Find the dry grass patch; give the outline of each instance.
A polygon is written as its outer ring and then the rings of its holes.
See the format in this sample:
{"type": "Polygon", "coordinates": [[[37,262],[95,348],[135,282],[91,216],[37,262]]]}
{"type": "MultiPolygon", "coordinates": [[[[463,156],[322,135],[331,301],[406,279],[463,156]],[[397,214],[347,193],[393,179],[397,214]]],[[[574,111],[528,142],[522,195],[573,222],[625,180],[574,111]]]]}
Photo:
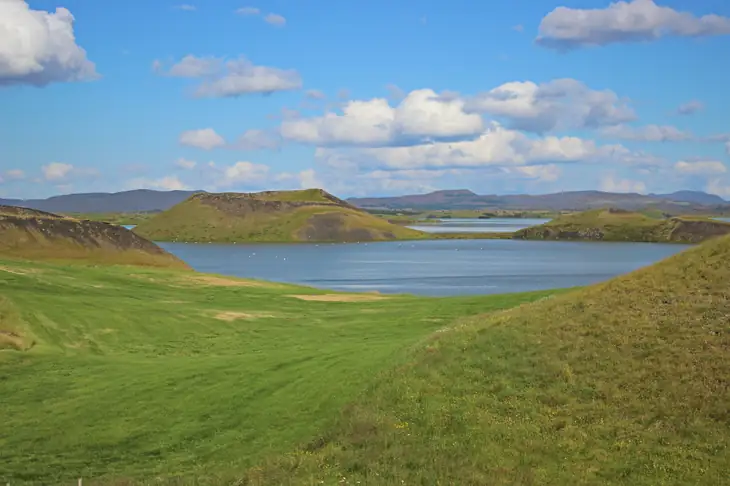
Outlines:
{"type": "Polygon", "coordinates": [[[226,311],[224,312],[220,312],[215,315],[215,318],[221,320],[225,321],[230,322],[241,319],[273,318],[275,316],[271,314],[260,313],[226,311]]]}
{"type": "Polygon", "coordinates": [[[27,269],[11,268],[4,266],[0,266],[0,271],[2,271],[18,275],[25,275],[30,274],[37,273],[40,271],[36,269],[27,269]]]}
{"type": "Polygon", "coordinates": [[[12,348],[19,350],[25,349],[25,342],[19,334],[10,331],[0,330],[0,349],[7,348],[7,347],[12,348]]]}
{"type": "Polygon", "coordinates": [[[253,287],[274,288],[281,287],[280,285],[252,280],[221,277],[209,275],[193,275],[184,277],[184,281],[201,283],[205,285],[227,287],[253,287]]]}
{"type": "Polygon", "coordinates": [[[307,301],[332,302],[363,302],[384,300],[390,298],[381,295],[373,294],[321,294],[317,295],[288,295],[291,297],[307,301]]]}

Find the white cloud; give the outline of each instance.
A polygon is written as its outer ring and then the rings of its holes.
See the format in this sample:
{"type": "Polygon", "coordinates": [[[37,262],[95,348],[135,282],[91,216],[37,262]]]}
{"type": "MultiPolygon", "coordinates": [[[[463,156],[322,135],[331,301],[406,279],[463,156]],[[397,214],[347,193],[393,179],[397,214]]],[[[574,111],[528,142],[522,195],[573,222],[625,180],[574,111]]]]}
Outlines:
{"type": "Polygon", "coordinates": [[[688,12],[681,12],[668,7],[657,6],[653,0],[616,1],[603,9],[575,9],[561,6],[556,8],[545,16],[540,23],[537,43],[546,47],[568,49],[586,46],[602,46],[614,43],[650,41],[669,36],[694,37],[724,35],[730,34],[730,18],[718,16],[713,14],[697,17],[688,12]]]}
{"type": "Polygon", "coordinates": [[[197,163],[194,161],[183,158],[179,158],[175,163],[175,167],[185,170],[191,170],[196,167],[197,163]]]}
{"type": "Polygon", "coordinates": [[[162,61],[157,60],[153,62],[152,69],[159,74],[173,77],[196,78],[202,78],[202,83],[194,90],[194,95],[198,97],[235,97],[248,94],[268,94],[276,92],[300,89],[302,85],[302,81],[298,71],[291,69],[287,70],[274,67],[255,65],[244,57],[226,61],[222,58],[187,55],[165,71],[162,61]]]}
{"type": "Polygon", "coordinates": [[[531,81],[506,83],[486,92],[467,99],[466,111],[485,113],[504,118],[515,128],[539,133],[559,129],[590,128],[613,125],[637,119],[633,109],[610,90],[593,90],[577,80],[565,78],[550,81],[539,85],[531,81]]]}
{"type": "Polygon", "coordinates": [[[260,9],[255,7],[244,7],[237,9],[235,12],[240,15],[247,16],[253,15],[257,15],[260,13],[260,9]]]}
{"type": "Polygon", "coordinates": [[[622,193],[646,193],[646,186],[644,182],[635,180],[625,179],[616,179],[613,174],[608,174],[603,176],[600,182],[600,190],[605,192],[622,193]]]}
{"type": "Polygon", "coordinates": [[[179,143],[182,145],[208,150],[215,148],[220,147],[225,145],[225,140],[211,128],[204,128],[206,129],[190,130],[182,132],[179,138],[179,143]]]}
{"type": "Polygon", "coordinates": [[[390,106],[387,100],[378,98],[367,101],[352,101],[345,103],[342,114],[328,113],[320,117],[304,119],[285,120],[281,125],[280,132],[284,138],[304,143],[319,145],[344,145],[383,146],[416,143],[438,139],[454,139],[477,136],[483,129],[483,121],[479,115],[464,112],[464,103],[461,99],[443,100],[432,90],[428,89],[414,90],[395,108],[390,106]]]}
{"type": "Polygon", "coordinates": [[[281,173],[276,175],[273,179],[277,182],[293,182],[301,189],[325,188],[327,184],[321,179],[314,169],[311,168],[300,171],[299,173],[281,173]]]}
{"type": "Polygon", "coordinates": [[[197,9],[194,5],[186,4],[180,4],[182,5],[177,5],[175,8],[179,10],[186,11],[196,11],[197,9]]]}
{"type": "Polygon", "coordinates": [[[674,168],[678,173],[686,175],[713,175],[725,173],[727,172],[727,168],[722,162],[714,160],[697,160],[693,161],[678,161],[674,166],[674,168]]]}
{"type": "Polygon", "coordinates": [[[142,178],[133,180],[128,182],[127,185],[130,189],[149,189],[170,191],[177,190],[188,190],[191,188],[184,183],[176,176],[167,176],[157,179],[146,179],[142,178]]]}
{"type": "Polygon", "coordinates": [[[544,182],[552,182],[558,180],[562,172],[559,166],[552,164],[548,164],[544,165],[538,165],[504,168],[507,172],[521,175],[528,178],[544,182]]]}
{"type": "Polygon", "coordinates": [[[701,101],[695,100],[691,100],[691,101],[684,103],[677,108],[677,114],[682,115],[690,115],[703,110],[706,106],[701,101]]]}
{"type": "Polygon", "coordinates": [[[592,163],[596,162],[617,163],[640,166],[661,163],[657,159],[642,153],[633,152],[620,145],[597,145],[594,141],[573,137],[557,137],[531,138],[521,132],[503,128],[497,124],[494,124],[475,140],[448,142],[409,146],[350,149],[350,150],[318,148],[315,154],[318,159],[331,166],[341,166],[345,165],[394,169],[406,169],[471,168],[493,166],[521,166],[552,163],[592,163]]]}
{"type": "Polygon", "coordinates": [[[6,180],[21,180],[25,179],[26,175],[24,171],[19,169],[12,169],[7,171],[2,175],[4,176],[6,180]]]}
{"type": "Polygon", "coordinates": [[[730,198],[730,184],[720,179],[715,178],[710,180],[707,184],[705,189],[708,194],[714,194],[726,199],[730,198]]]}
{"type": "Polygon", "coordinates": [[[262,164],[258,164],[246,161],[240,161],[221,170],[222,176],[217,183],[220,187],[229,187],[235,185],[251,186],[263,183],[268,179],[269,174],[269,170],[268,166],[262,164]]]}
{"type": "Polygon", "coordinates": [[[285,25],[286,23],[286,19],[282,16],[278,14],[272,13],[268,13],[264,18],[265,21],[270,24],[276,26],[281,27],[285,25]]]}
{"type": "Polygon", "coordinates": [[[280,139],[277,135],[265,130],[251,129],[243,133],[237,140],[234,147],[243,150],[277,149],[280,144],[280,139]]]}
{"type": "Polygon", "coordinates": [[[670,142],[691,140],[693,137],[691,133],[685,132],[675,127],[671,126],[648,125],[640,127],[633,127],[625,125],[616,125],[618,126],[606,127],[601,130],[601,134],[606,137],[626,140],[639,141],[662,142],[670,142]]]}
{"type": "Polygon", "coordinates": [[[67,176],[74,170],[74,166],[70,164],[56,162],[52,162],[52,163],[42,166],[42,170],[43,176],[46,181],[61,181],[67,178],[67,176]]]}
{"type": "Polygon", "coordinates": [[[313,100],[322,100],[326,98],[326,96],[322,91],[314,89],[311,89],[306,91],[305,95],[308,99],[313,100]]]}
{"type": "Polygon", "coordinates": [[[73,26],[74,18],[70,11],[59,6],[53,14],[42,10],[32,10],[24,0],[0,0],[0,85],[28,84],[38,86],[43,86],[55,82],[67,82],[92,80],[99,78],[94,63],[87,59],[85,50],[76,43],[73,26]]]}

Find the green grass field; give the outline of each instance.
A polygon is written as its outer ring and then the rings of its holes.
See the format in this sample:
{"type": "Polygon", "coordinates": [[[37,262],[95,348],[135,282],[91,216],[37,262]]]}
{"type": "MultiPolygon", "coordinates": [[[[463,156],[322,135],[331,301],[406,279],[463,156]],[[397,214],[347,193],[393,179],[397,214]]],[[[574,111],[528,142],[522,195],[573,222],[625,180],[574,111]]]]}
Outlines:
{"type": "Polygon", "coordinates": [[[658,264],[604,283],[498,313],[464,318],[442,332],[436,332],[405,352],[402,362],[373,383],[357,402],[343,410],[337,425],[295,453],[268,460],[248,473],[242,484],[503,485],[728,485],[730,454],[730,236],[706,242],[658,264]]]}
{"type": "Polygon", "coordinates": [[[0,432],[0,484],[70,484],[82,476],[87,484],[190,484],[225,484],[244,477],[248,469],[308,443],[336,425],[340,412],[378,382],[378,374],[408,363],[411,348],[459,319],[511,307],[546,296],[551,292],[499,296],[435,299],[400,296],[384,298],[372,294],[340,295],[298,287],[207,276],[191,272],[116,266],[100,267],[0,260],[0,400],[4,420],[0,432]]]}

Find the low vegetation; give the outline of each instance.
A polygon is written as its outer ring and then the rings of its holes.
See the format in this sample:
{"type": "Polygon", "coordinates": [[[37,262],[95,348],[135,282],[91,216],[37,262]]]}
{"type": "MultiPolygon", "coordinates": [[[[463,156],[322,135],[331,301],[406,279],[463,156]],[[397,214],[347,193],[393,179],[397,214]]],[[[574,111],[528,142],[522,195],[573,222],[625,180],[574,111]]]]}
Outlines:
{"type": "Polygon", "coordinates": [[[101,222],[76,219],[35,210],[10,206],[0,206],[0,256],[31,259],[73,260],[94,263],[126,264],[168,267],[187,268],[185,263],[165,251],[155,244],[122,227],[101,222]]]}
{"type": "Polygon", "coordinates": [[[307,442],[334,425],[341,409],[358,398],[380,373],[410,361],[408,349],[430,334],[461,318],[511,307],[546,296],[552,292],[496,296],[436,299],[370,294],[343,294],[286,285],[171,270],[114,266],[98,267],[0,259],[0,392],[3,420],[0,432],[0,484],[72,484],[81,476],[85,484],[229,484],[242,477],[247,469],[307,442]]]}
{"type": "Polygon", "coordinates": [[[277,191],[247,194],[226,193],[222,194],[201,193],[138,225],[134,231],[143,236],[158,241],[205,242],[278,242],[369,241],[424,238],[423,233],[390,223],[354,207],[322,190],[307,190],[303,191],[277,191]]]}
{"type": "Polygon", "coordinates": [[[605,485],[726,484],[730,461],[730,295],[730,237],[714,239],[653,266],[600,284],[495,314],[464,318],[446,329],[439,330],[406,353],[400,364],[382,375],[361,397],[343,408],[337,423],[292,454],[268,460],[248,473],[243,484],[371,484],[384,485],[443,484],[476,485],[525,484],[548,485],[599,484],[605,485]]]}
{"type": "Polygon", "coordinates": [[[118,213],[72,213],[68,214],[69,217],[77,219],[104,222],[123,226],[132,225],[137,225],[158,213],[160,211],[152,211],[148,212],[118,213]]]}
{"type": "Polygon", "coordinates": [[[535,226],[514,232],[514,237],[520,239],[567,240],[631,241],[640,242],[659,242],[698,243],[713,237],[730,234],[730,223],[697,217],[681,217],[661,218],[646,214],[614,209],[600,209],[562,216],[542,225],[535,226]]]}

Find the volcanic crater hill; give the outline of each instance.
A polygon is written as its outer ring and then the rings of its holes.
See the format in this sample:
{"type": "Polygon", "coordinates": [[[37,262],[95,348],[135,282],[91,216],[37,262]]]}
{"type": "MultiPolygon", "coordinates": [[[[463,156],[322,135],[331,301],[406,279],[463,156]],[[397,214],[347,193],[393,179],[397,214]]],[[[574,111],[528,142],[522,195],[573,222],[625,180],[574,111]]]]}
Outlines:
{"type": "Polygon", "coordinates": [[[547,223],[519,230],[512,236],[516,239],[547,240],[585,240],[608,241],[660,242],[691,243],[699,243],[709,238],[730,234],[730,223],[703,218],[685,217],[656,218],[640,213],[612,208],[587,211],[561,216],[547,223]]]}
{"type": "Polygon", "coordinates": [[[225,242],[248,241],[271,242],[341,242],[413,239],[424,236],[420,232],[393,224],[370,214],[320,189],[309,189],[296,191],[270,191],[255,193],[200,193],[192,196],[182,203],[139,224],[133,231],[149,239],[159,241],[202,242],[225,242]]]}
{"type": "Polygon", "coordinates": [[[95,263],[130,264],[161,267],[188,268],[186,264],[158,246],[123,227],[95,221],[81,220],[32,209],[0,205],[0,257],[37,259],[76,260],[87,260],[95,263]]]}

